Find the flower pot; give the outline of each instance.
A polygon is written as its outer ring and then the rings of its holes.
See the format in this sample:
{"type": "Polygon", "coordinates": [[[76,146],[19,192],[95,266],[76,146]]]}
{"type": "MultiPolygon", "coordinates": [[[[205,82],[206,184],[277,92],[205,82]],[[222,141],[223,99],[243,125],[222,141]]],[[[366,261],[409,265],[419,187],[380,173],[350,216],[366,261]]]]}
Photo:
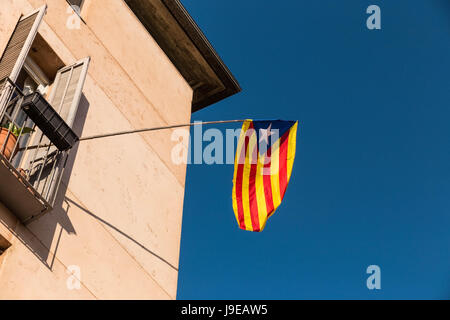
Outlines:
{"type": "MultiPolygon", "coordinates": [[[[13,152],[14,148],[17,142],[17,137],[10,133],[8,137],[8,130],[4,128],[0,128],[0,151],[9,161],[13,152]],[[3,147],[4,143],[5,145],[3,149],[3,147]]],[[[16,150],[15,150],[14,154],[18,151],[16,150]]]]}

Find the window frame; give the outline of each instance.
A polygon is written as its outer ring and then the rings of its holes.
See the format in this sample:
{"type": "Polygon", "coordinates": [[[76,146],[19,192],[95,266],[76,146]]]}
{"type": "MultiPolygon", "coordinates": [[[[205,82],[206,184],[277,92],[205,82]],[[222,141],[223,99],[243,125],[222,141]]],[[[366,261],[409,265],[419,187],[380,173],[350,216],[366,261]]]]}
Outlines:
{"type": "Polygon", "coordinates": [[[5,253],[7,249],[11,247],[11,243],[5,238],[0,234],[0,256],[5,253]]]}
{"type": "Polygon", "coordinates": [[[85,22],[82,17],[82,13],[83,7],[85,3],[85,0],[81,0],[80,4],[79,6],[75,4],[71,3],[71,0],[66,0],[66,1],[70,6],[75,13],[79,16],[81,20],[85,23],[85,22]],[[74,6],[79,8],[79,11],[75,10],[74,6]]]}

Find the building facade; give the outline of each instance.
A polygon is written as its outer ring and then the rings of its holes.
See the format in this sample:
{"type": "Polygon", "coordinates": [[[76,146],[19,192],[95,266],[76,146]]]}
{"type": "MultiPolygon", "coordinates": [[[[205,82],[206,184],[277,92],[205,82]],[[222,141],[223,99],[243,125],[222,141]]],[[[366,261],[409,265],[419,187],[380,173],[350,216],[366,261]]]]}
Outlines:
{"type": "MultiPolygon", "coordinates": [[[[77,142],[63,150],[49,131],[49,123],[56,119],[62,122],[52,129],[66,125],[79,137],[190,122],[191,113],[212,104],[240,91],[239,86],[210,44],[178,0],[1,0],[0,13],[0,114],[1,118],[0,153],[0,299],[176,299],[186,166],[174,164],[171,159],[172,129],[77,142]],[[36,92],[60,115],[41,122],[43,114],[32,113],[23,103],[36,92]],[[12,123],[19,132],[15,140],[12,123]],[[25,135],[24,127],[34,130],[25,135]]],[[[36,106],[31,100],[31,111],[36,106]]]]}

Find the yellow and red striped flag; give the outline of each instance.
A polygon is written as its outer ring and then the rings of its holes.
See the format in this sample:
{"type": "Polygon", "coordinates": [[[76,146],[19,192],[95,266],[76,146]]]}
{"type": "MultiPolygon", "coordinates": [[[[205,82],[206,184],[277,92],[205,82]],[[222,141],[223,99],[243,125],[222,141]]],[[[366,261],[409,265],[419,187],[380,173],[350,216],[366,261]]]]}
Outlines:
{"type": "Polygon", "coordinates": [[[268,219],[281,204],[291,176],[295,155],[297,130],[298,122],[277,120],[262,121],[244,120],[236,152],[232,193],[233,207],[239,227],[244,230],[259,232],[263,230],[268,219]]]}

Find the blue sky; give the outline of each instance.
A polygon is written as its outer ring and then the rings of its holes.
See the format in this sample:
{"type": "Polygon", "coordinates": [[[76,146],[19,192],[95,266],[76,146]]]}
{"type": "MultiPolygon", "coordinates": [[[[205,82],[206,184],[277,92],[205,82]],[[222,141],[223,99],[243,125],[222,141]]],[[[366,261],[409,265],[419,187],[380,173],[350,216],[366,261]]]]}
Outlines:
{"type": "MultiPolygon", "coordinates": [[[[240,231],[235,220],[231,199],[233,165],[188,165],[178,287],[178,299],[450,299],[450,43],[450,2],[446,0],[351,0],[341,1],[331,0],[270,2],[251,0],[182,0],[183,3],[241,84],[244,92],[194,114],[193,120],[221,120],[246,118],[299,120],[296,157],[292,178],[283,202],[262,233],[240,231]],[[371,31],[366,28],[366,8],[373,3],[381,7],[382,29],[371,31]],[[366,268],[373,263],[381,267],[381,290],[371,291],[366,288],[366,268]]],[[[233,124],[216,127],[222,130],[237,127],[233,124]]]]}

